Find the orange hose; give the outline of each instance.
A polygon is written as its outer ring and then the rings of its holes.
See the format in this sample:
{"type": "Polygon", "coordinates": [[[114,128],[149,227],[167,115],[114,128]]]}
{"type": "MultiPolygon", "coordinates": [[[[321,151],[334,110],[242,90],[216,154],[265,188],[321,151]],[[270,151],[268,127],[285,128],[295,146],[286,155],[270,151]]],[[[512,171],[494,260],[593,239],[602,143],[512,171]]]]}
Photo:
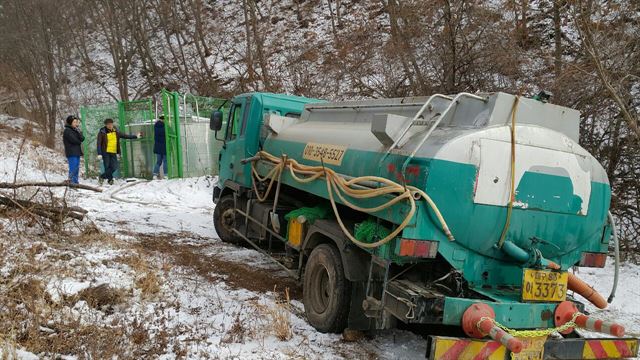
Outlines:
{"type": "MultiPolygon", "coordinates": [[[[592,304],[601,309],[605,309],[607,306],[607,302],[601,294],[600,294],[592,287],[572,273],[568,273],[568,283],[567,285],[568,289],[573,291],[579,294],[592,303],[592,304]]],[[[557,263],[550,261],[548,267],[552,269],[560,269],[561,267],[557,263]]]]}
{"type": "Polygon", "coordinates": [[[591,302],[592,304],[601,309],[607,308],[607,302],[604,297],[600,294],[592,287],[572,273],[569,273],[568,280],[568,289],[569,289],[579,294],[591,302]]]}

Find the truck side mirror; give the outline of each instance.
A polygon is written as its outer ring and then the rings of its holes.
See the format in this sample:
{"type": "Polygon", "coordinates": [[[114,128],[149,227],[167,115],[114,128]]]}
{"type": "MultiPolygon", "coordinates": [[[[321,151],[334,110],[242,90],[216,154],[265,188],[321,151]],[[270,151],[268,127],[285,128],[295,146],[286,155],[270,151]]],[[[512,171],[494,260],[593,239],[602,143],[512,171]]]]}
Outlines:
{"type": "Polygon", "coordinates": [[[216,131],[220,131],[222,127],[223,115],[224,114],[220,111],[214,111],[211,116],[210,119],[210,130],[216,131]]]}

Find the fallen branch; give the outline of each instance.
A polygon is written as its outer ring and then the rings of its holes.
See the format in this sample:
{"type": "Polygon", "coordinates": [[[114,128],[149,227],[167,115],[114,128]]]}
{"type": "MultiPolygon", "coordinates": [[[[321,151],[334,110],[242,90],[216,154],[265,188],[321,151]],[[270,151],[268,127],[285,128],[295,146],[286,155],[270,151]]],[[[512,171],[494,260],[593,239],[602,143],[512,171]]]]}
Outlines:
{"type": "Polygon", "coordinates": [[[53,206],[45,205],[26,200],[13,199],[9,197],[0,196],[0,205],[17,208],[28,211],[29,213],[53,220],[59,221],[67,217],[78,220],[83,220],[87,211],[79,207],[53,206]]]}
{"type": "Polygon", "coordinates": [[[89,190],[97,192],[102,192],[102,189],[91,186],[82,184],[76,184],[65,182],[52,183],[50,182],[42,182],[20,183],[8,183],[0,183],[0,188],[7,189],[13,189],[25,187],[67,187],[71,188],[89,190]]]}

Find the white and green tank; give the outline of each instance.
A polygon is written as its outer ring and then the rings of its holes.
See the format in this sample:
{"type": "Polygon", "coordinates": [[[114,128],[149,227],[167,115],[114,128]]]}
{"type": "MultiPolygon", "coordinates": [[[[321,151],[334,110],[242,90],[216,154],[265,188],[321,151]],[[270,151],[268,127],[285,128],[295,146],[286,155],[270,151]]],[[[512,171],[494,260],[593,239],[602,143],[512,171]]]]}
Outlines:
{"type": "MultiPolygon", "coordinates": [[[[517,298],[522,280],[522,267],[496,246],[505,226],[511,195],[512,145],[515,149],[513,209],[505,239],[524,249],[532,250],[567,269],[580,261],[582,253],[603,253],[607,251],[609,232],[606,219],[610,200],[610,188],[605,171],[595,158],[579,145],[579,111],[535,100],[502,93],[488,93],[453,97],[440,96],[307,104],[300,118],[265,115],[261,144],[265,151],[277,156],[285,155],[303,164],[327,166],[348,177],[380,176],[421,188],[435,201],[456,240],[448,240],[429,207],[421,203],[411,225],[402,232],[401,238],[438,241],[438,253],[455,268],[461,271],[471,288],[495,300],[517,298]],[[512,144],[511,122],[515,122],[515,138],[512,144]],[[429,135],[429,129],[439,117],[439,123],[429,135]],[[419,117],[414,117],[424,108],[419,117]]],[[[298,183],[285,173],[282,182],[326,198],[326,186],[323,181],[307,184],[298,183]]],[[[398,261],[412,261],[399,256],[397,241],[378,250],[378,255],[398,261]]],[[[398,207],[375,215],[398,224],[407,208],[398,207]]],[[[265,173],[267,169],[259,167],[259,171],[265,173]]]]}

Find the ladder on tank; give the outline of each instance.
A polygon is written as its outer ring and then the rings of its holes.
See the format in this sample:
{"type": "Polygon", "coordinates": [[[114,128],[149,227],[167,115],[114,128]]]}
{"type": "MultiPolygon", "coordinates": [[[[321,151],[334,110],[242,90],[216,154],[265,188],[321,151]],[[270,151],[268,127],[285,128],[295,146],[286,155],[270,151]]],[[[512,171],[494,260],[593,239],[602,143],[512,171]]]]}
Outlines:
{"type": "Polygon", "coordinates": [[[449,104],[445,110],[441,113],[436,115],[432,120],[426,121],[429,128],[409,155],[403,164],[401,173],[405,175],[405,170],[409,163],[415,156],[417,152],[423,145],[441,122],[458,103],[460,98],[467,97],[485,102],[489,99],[470,93],[462,92],[453,97],[448,96],[441,94],[435,94],[429,97],[425,103],[411,120],[401,131],[400,135],[388,149],[382,157],[379,163],[379,168],[382,169],[382,164],[386,158],[390,155],[392,151],[397,149],[404,138],[409,132],[414,125],[425,125],[422,120],[418,120],[425,110],[432,109],[432,101],[438,98],[448,100],[449,104]]]}

